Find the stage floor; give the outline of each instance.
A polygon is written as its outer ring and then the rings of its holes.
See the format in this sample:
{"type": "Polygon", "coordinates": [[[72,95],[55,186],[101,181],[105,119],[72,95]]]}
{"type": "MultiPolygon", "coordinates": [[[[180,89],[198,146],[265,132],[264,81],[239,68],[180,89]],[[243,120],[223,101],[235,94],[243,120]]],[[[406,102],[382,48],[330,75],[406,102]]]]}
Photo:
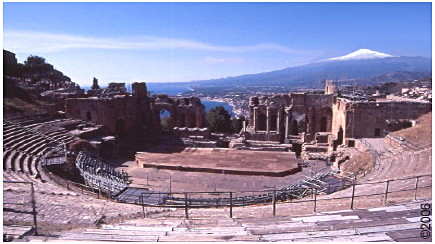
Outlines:
{"type": "Polygon", "coordinates": [[[244,175],[257,175],[281,177],[301,171],[297,165],[303,161],[297,159],[295,153],[291,152],[258,151],[222,149],[198,148],[187,148],[180,152],[166,153],[136,152],[136,162],[139,167],[146,168],[153,168],[175,170],[181,171],[214,173],[244,175]]]}

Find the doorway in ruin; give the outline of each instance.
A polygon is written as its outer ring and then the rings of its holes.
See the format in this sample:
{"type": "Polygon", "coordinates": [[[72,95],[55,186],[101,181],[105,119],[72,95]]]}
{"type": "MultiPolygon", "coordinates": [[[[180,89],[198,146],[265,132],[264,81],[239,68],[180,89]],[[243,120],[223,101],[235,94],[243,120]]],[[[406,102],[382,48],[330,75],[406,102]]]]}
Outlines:
{"type": "Polygon", "coordinates": [[[337,143],[338,145],[342,145],[343,143],[343,139],[344,133],[342,127],[340,126],[337,137],[337,143]]]}
{"type": "Polygon", "coordinates": [[[374,135],[376,137],[380,137],[381,135],[381,129],[379,128],[375,128],[374,135]]]}
{"type": "Polygon", "coordinates": [[[276,131],[277,129],[277,115],[272,115],[271,117],[270,126],[270,130],[272,131],[276,131]]]}
{"type": "Polygon", "coordinates": [[[320,132],[326,132],[327,130],[327,118],[324,116],[323,116],[320,121],[320,132]]]}
{"type": "Polygon", "coordinates": [[[115,128],[115,132],[118,137],[122,139],[126,138],[126,125],[124,120],[122,119],[118,119],[116,122],[115,128]]]}
{"type": "Polygon", "coordinates": [[[262,114],[260,114],[258,119],[259,125],[258,130],[263,131],[267,130],[266,129],[266,123],[267,119],[266,115],[262,114]]]}
{"type": "Polygon", "coordinates": [[[170,113],[168,110],[164,109],[163,109],[159,111],[160,115],[159,117],[160,121],[160,131],[164,133],[167,133],[171,131],[171,127],[172,123],[171,122],[172,118],[170,113]]]}
{"type": "Polygon", "coordinates": [[[292,120],[290,127],[290,134],[293,135],[298,135],[298,124],[296,120],[292,120]]]}

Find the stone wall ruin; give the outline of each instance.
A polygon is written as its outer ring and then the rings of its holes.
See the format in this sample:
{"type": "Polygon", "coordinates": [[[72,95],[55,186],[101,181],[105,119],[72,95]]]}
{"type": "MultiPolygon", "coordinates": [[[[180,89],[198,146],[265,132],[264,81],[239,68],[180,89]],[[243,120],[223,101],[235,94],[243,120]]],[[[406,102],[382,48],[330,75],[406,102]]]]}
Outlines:
{"type": "MultiPolygon", "coordinates": [[[[206,127],[205,112],[205,107],[201,103],[200,98],[192,97],[187,98],[183,97],[169,97],[165,94],[159,94],[155,98],[147,96],[147,92],[146,83],[132,83],[132,94],[128,94],[125,89],[121,89],[122,93],[112,91],[108,92],[103,96],[83,98],[72,98],[66,100],[65,110],[67,118],[73,118],[80,119],[104,125],[112,133],[121,138],[161,133],[160,114],[162,110],[167,110],[170,115],[170,132],[177,128],[202,128],[206,127]]],[[[119,89],[119,84],[115,86],[119,89]]],[[[111,87],[115,87],[114,83],[111,87]]]]}

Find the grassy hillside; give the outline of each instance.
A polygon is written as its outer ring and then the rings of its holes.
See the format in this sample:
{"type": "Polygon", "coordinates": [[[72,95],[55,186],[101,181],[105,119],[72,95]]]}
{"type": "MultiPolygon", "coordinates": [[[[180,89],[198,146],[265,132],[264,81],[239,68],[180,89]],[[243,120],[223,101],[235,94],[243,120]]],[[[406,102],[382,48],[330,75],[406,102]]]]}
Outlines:
{"type": "Polygon", "coordinates": [[[38,99],[36,92],[29,91],[22,88],[16,85],[15,82],[8,79],[4,79],[4,83],[3,88],[4,88],[3,99],[3,116],[6,118],[19,116],[30,115],[45,113],[45,110],[40,107],[48,104],[47,103],[38,99]]]}
{"type": "Polygon", "coordinates": [[[415,126],[410,128],[404,129],[393,133],[393,135],[402,137],[406,140],[414,144],[422,146],[428,145],[432,146],[432,112],[423,115],[418,118],[415,126]]]}

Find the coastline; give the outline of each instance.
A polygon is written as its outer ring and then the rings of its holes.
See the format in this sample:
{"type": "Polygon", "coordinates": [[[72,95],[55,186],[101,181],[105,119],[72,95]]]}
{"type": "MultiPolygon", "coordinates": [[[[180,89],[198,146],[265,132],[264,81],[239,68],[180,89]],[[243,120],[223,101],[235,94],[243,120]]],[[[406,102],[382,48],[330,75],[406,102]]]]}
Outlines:
{"type": "Polygon", "coordinates": [[[232,107],[232,113],[236,115],[234,116],[240,116],[242,113],[242,109],[237,106],[233,101],[231,98],[218,98],[204,97],[200,97],[201,100],[207,101],[222,102],[227,104],[232,107]]]}

